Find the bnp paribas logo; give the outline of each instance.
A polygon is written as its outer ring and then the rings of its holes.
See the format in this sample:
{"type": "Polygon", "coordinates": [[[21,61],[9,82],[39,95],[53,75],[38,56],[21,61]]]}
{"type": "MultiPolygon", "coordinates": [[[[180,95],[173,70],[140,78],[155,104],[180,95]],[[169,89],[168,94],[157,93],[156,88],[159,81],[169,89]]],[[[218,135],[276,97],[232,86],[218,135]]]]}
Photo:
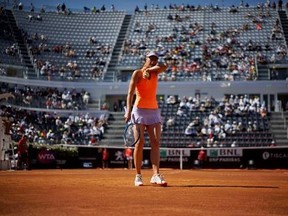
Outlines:
{"type": "Polygon", "coordinates": [[[218,150],[215,150],[211,149],[210,151],[209,149],[208,156],[213,157],[218,157],[218,150]]]}
{"type": "Polygon", "coordinates": [[[167,157],[167,151],[165,150],[160,150],[160,157],[167,157]]]}

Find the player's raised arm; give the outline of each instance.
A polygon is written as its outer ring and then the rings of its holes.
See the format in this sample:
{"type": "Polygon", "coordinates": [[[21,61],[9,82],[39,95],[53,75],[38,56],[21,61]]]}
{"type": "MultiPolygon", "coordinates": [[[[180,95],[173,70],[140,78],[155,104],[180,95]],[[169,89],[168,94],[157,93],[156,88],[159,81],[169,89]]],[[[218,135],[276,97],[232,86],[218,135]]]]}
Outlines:
{"type": "Polygon", "coordinates": [[[143,68],[144,72],[144,76],[148,78],[150,77],[150,73],[154,73],[158,74],[163,72],[167,69],[167,65],[165,63],[157,61],[159,60],[159,59],[158,55],[154,52],[149,52],[147,56],[145,65],[143,65],[147,67],[143,68]]]}

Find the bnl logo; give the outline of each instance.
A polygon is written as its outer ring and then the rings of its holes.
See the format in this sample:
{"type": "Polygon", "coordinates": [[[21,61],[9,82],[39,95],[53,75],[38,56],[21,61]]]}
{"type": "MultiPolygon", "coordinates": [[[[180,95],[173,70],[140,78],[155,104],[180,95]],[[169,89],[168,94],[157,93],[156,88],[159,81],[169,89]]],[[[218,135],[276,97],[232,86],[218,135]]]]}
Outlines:
{"type": "Polygon", "coordinates": [[[210,151],[209,149],[208,156],[213,157],[236,157],[234,156],[238,157],[241,157],[242,155],[242,149],[211,149],[210,151]]]}

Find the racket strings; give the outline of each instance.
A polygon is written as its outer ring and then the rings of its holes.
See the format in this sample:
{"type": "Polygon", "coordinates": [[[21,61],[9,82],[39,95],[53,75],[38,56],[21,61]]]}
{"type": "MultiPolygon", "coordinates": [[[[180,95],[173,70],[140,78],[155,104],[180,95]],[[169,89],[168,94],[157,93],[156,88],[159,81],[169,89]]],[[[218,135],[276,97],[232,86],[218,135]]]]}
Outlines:
{"type": "Polygon", "coordinates": [[[132,124],[131,124],[129,125],[128,125],[125,131],[124,138],[125,140],[125,144],[129,146],[131,146],[135,145],[138,140],[139,140],[140,136],[140,134],[136,125],[132,124]]]}

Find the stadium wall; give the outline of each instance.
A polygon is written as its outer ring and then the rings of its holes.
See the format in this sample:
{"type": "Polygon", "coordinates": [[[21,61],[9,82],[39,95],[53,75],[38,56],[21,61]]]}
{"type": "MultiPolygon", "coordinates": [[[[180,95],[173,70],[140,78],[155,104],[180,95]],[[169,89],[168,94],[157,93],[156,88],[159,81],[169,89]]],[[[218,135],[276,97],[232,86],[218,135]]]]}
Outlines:
{"type": "MultiPolygon", "coordinates": [[[[271,169],[288,169],[288,149],[287,145],[282,147],[252,148],[205,148],[207,158],[204,163],[202,168],[248,168],[271,169]]],[[[32,168],[36,168],[40,169],[47,168],[102,168],[102,147],[95,147],[79,146],[77,149],[77,155],[69,155],[63,158],[63,154],[59,154],[59,152],[47,149],[33,149],[31,154],[32,168]]],[[[199,168],[198,155],[200,148],[187,148],[183,149],[173,148],[161,148],[160,153],[161,167],[164,168],[187,169],[199,168]]],[[[124,147],[122,148],[107,148],[109,152],[109,168],[127,168],[127,164],[123,155],[124,147]]],[[[150,159],[150,149],[145,147],[143,157],[143,168],[151,168],[150,159]]]]}

